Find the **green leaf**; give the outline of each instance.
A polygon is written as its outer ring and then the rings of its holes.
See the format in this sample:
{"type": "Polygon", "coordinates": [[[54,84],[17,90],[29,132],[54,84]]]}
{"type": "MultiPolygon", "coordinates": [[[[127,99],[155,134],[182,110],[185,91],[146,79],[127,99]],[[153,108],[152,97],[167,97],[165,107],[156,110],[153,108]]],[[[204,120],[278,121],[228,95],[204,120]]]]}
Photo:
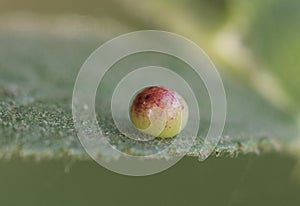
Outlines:
{"type": "MultiPolygon", "coordinates": [[[[45,158],[54,158],[64,156],[72,158],[88,158],[78,140],[71,115],[71,95],[77,74],[82,64],[89,54],[101,44],[102,40],[95,38],[68,38],[60,36],[43,36],[36,34],[23,35],[12,33],[1,34],[0,63],[0,155],[4,159],[16,155],[24,157],[31,156],[38,159],[45,158]]],[[[296,135],[297,127],[293,118],[275,108],[265,101],[251,89],[228,74],[222,74],[227,95],[228,107],[228,115],[226,125],[222,139],[215,150],[216,155],[225,154],[252,153],[277,149],[281,146],[284,147],[291,143],[296,135]]],[[[146,143],[135,144],[117,130],[110,116],[107,114],[99,116],[99,125],[119,150],[138,155],[152,153],[156,146],[163,146],[168,144],[168,140],[156,140],[146,143]]],[[[168,152],[174,155],[187,152],[192,156],[199,156],[204,151],[202,143],[209,125],[210,111],[209,100],[205,100],[209,104],[203,104],[201,109],[203,121],[200,126],[200,132],[195,145],[189,151],[184,145],[180,148],[168,152]]],[[[114,83],[103,85],[100,90],[109,93],[114,83]]],[[[138,61],[142,62],[146,59],[140,56],[127,61],[126,65],[138,61]]],[[[160,60],[164,63],[168,62],[169,66],[176,65],[182,66],[177,60],[170,61],[160,60]]],[[[108,156],[113,155],[100,150],[99,154],[108,156]]],[[[109,73],[106,81],[110,82],[109,73]]],[[[194,75],[187,75],[188,79],[194,75]]]]}

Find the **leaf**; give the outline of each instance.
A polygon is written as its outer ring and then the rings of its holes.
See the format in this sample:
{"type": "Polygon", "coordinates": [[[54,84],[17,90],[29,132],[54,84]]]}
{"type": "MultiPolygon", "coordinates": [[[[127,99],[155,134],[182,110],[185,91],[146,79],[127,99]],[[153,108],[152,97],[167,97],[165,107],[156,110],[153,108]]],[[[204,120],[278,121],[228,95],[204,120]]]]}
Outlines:
{"type": "MultiPolygon", "coordinates": [[[[77,74],[81,66],[90,53],[100,45],[103,39],[94,36],[82,37],[67,37],[60,35],[42,35],[38,33],[26,33],[19,34],[12,32],[0,33],[1,48],[0,52],[0,157],[8,159],[13,156],[32,157],[39,159],[50,158],[56,158],[64,156],[77,159],[84,159],[88,157],[80,144],[76,135],[71,113],[71,96],[77,74]]],[[[226,126],[221,140],[215,151],[214,155],[227,154],[233,156],[239,153],[255,153],[288,147],[297,135],[297,124],[291,116],[275,108],[263,99],[253,90],[229,74],[222,74],[227,96],[228,106],[226,126]]],[[[152,153],[158,147],[168,145],[170,140],[161,140],[157,139],[151,142],[137,144],[120,133],[116,128],[109,114],[98,116],[99,125],[117,148],[132,154],[141,155],[152,153]]],[[[203,99],[204,102],[201,107],[203,121],[200,126],[199,136],[194,146],[189,150],[183,142],[182,147],[168,151],[171,156],[187,152],[189,156],[198,156],[205,152],[203,145],[203,140],[209,127],[210,115],[209,99],[203,99]]],[[[104,91],[107,95],[111,92],[113,83],[109,80],[116,78],[116,74],[107,74],[107,80],[98,91],[104,91]]],[[[154,55],[152,60],[159,61],[170,66],[176,66],[180,69],[185,66],[175,59],[167,60],[154,55]]],[[[151,61],[148,55],[130,58],[125,64],[129,68],[131,62],[137,65],[141,62],[151,61]]],[[[204,91],[203,85],[199,82],[196,86],[200,91],[204,91]]],[[[114,155],[103,151],[99,151],[100,155],[109,156],[114,155]]],[[[193,74],[187,74],[186,78],[194,79],[193,74]]],[[[97,111],[106,110],[100,106],[97,111]]]]}

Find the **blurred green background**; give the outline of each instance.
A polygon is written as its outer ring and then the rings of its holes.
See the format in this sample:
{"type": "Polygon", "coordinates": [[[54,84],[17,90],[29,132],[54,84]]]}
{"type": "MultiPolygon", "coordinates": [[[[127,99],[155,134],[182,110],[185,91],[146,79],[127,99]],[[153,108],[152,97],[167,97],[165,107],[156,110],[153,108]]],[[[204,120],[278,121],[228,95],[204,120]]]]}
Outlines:
{"type": "Polygon", "coordinates": [[[44,1],[32,0],[23,1],[11,0],[0,0],[0,164],[0,205],[181,205],[300,205],[300,199],[300,158],[300,144],[298,139],[300,124],[300,39],[300,1],[296,0],[185,0],[146,1],[130,0],[94,1],[48,0],[44,1]],[[104,169],[90,159],[81,157],[82,152],[76,142],[64,140],[75,138],[70,111],[71,92],[80,67],[90,53],[104,42],[123,33],[144,29],[154,29],[175,32],[188,38],[200,45],[212,59],[224,77],[228,95],[229,111],[229,124],[224,132],[230,137],[228,143],[221,145],[213,156],[204,162],[198,162],[196,157],[186,157],[173,167],[168,170],[156,175],[135,178],[118,175],[104,169]],[[269,144],[259,144],[254,140],[264,129],[268,133],[263,135],[273,145],[269,152],[269,144]],[[250,108],[247,115],[239,114],[241,104],[243,109],[250,108]],[[245,119],[249,121],[246,126],[240,122],[245,119]],[[216,157],[224,150],[227,155],[216,157]],[[289,136],[289,131],[294,134],[294,128],[298,134],[289,136]],[[236,158],[235,150],[242,151],[236,158]],[[264,112],[268,115],[265,119],[264,112]]]}

